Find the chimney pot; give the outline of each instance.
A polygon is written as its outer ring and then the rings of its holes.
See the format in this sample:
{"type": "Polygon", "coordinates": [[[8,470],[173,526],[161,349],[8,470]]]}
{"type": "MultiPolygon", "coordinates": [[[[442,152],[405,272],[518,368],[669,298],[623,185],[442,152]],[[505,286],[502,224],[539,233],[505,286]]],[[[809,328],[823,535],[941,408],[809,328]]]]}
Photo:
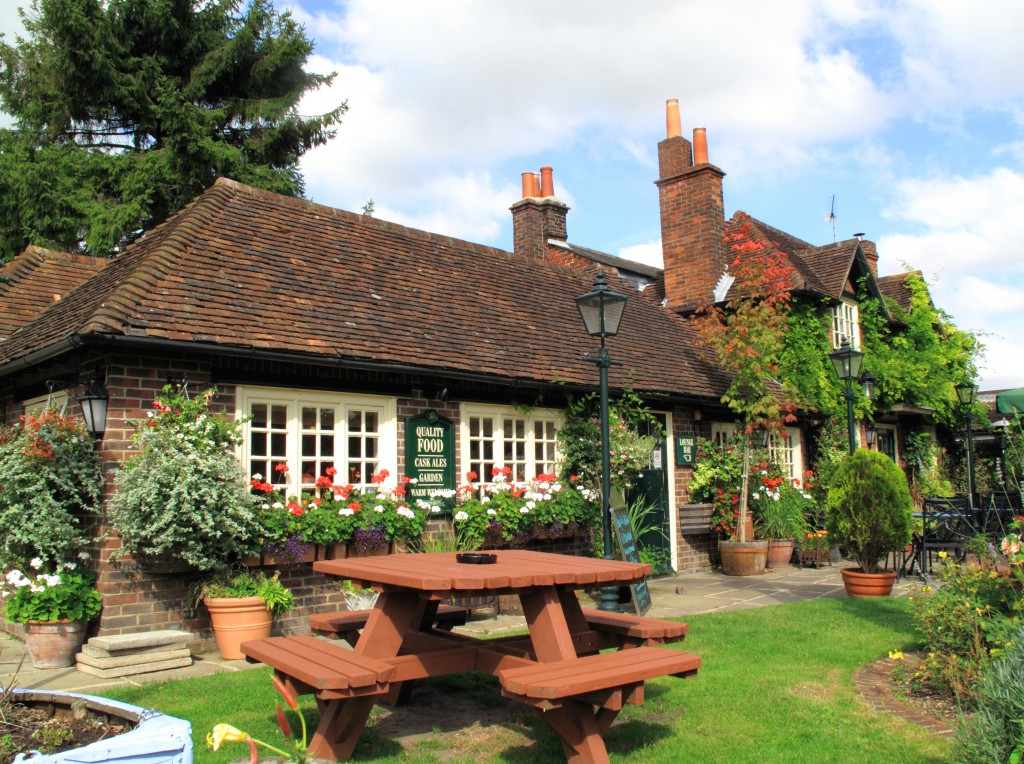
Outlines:
{"type": "Polygon", "coordinates": [[[533,173],[529,172],[525,172],[521,174],[522,184],[522,198],[528,198],[531,196],[532,186],[532,177],[533,173]]]}
{"type": "Polygon", "coordinates": [[[706,135],[706,128],[695,128],[693,132],[693,141],[694,165],[705,164],[709,162],[707,138],[706,135]]]}
{"type": "Polygon", "coordinates": [[[553,180],[553,168],[550,166],[544,166],[540,168],[540,197],[545,198],[554,197],[553,180]]]}
{"type": "Polygon", "coordinates": [[[531,197],[540,197],[540,177],[538,173],[531,173],[531,197]]]}
{"type": "Polygon", "coordinates": [[[666,138],[682,137],[680,113],[678,103],[678,99],[669,99],[666,103],[666,138]]]}

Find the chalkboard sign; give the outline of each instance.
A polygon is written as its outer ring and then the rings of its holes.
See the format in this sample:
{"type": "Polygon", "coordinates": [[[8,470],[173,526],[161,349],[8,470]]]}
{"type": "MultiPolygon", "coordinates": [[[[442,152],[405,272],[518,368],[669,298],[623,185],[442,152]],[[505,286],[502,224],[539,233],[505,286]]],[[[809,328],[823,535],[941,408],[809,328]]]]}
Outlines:
{"type": "MultiPolygon", "coordinates": [[[[611,523],[616,535],[620,552],[623,559],[632,562],[640,562],[636,538],[626,507],[613,507],[611,511],[611,523]]],[[[638,615],[642,615],[653,605],[646,579],[639,583],[630,585],[634,610],[638,615]]]]}

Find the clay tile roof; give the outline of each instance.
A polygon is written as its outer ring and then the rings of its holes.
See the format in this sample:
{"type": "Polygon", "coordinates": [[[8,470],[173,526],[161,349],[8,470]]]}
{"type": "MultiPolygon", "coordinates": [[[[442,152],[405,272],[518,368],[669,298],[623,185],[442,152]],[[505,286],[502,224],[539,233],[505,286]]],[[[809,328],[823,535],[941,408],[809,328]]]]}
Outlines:
{"type": "MultiPolygon", "coordinates": [[[[884,297],[891,299],[907,312],[911,310],[911,301],[912,295],[907,282],[910,272],[878,277],[877,282],[880,291],[884,297]]],[[[921,271],[913,271],[917,276],[923,278],[921,271]]]]}
{"type": "Polygon", "coordinates": [[[16,331],[76,289],[79,285],[102,269],[109,261],[99,258],[54,251],[31,245],[13,260],[0,267],[0,342],[10,338],[16,331]]]}
{"type": "MultiPolygon", "coordinates": [[[[99,334],[192,343],[213,352],[219,346],[293,353],[298,361],[394,363],[435,371],[458,370],[541,383],[561,382],[596,387],[597,369],[582,356],[595,354],[599,343],[585,334],[573,298],[591,290],[594,274],[513,254],[221,180],[183,210],[133,244],[83,286],[50,309],[47,322],[33,321],[0,347],[0,366],[78,335],[99,334]]],[[[619,336],[608,341],[611,358],[624,364],[611,370],[613,386],[629,381],[635,390],[719,398],[730,381],[719,367],[702,359],[694,348],[695,333],[687,321],[645,299],[629,299],[619,336]]],[[[636,296],[629,283],[611,278],[613,289],[636,296]]]]}
{"type": "Polygon", "coordinates": [[[857,251],[858,241],[853,239],[810,249],[798,255],[805,267],[814,274],[820,287],[820,293],[835,299],[840,299],[846,287],[857,251]]]}

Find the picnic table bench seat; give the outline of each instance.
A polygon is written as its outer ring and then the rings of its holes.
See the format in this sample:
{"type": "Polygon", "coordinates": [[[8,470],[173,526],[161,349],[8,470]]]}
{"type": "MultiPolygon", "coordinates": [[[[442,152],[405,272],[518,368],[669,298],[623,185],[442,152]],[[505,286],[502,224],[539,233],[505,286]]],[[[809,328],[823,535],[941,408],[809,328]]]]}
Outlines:
{"type": "Polygon", "coordinates": [[[595,631],[611,634],[616,637],[620,648],[639,646],[651,646],[682,641],[688,633],[689,624],[623,613],[611,612],[583,607],[582,612],[589,628],[595,631]]]}
{"type": "MultiPolygon", "coordinates": [[[[358,638],[359,632],[365,627],[372,610],[366,609],[317,613],[310,616],[309,621],[312,632],[334,639],[343,639],[354,646],[358,638]]],[[[447,631],[457,626],[465,625],[470,612],[469,608],[444,604],[440,604],[433,620],[434,627],[447,631]]]]}
{"type": "MultiPolygon", "coordinates": [[[[645,680],[660,676],[688,677],[696,674],[701,664],[699,656],[673,649],[640,646],[632,649],[603,653],[559,661],[499,670],[498,675],[504,695],[542,708],[555,708],[560,700],[568,698],[586,699],[596,693],[623,688],[630,689],[643,685],[645,680]]],[[[635,702],[643,702],[641,696],[635,696],[635,702]]]]}
{"type": "Polygon", "coordinates": [[[323,700],[387,694],[394,669],[391,664],[358,654],[335,643],[309,636],[266,637],[242,643],[241,648],[249,662],[259,662],[268,666],[298,694],[313,694],[323,700]]]}

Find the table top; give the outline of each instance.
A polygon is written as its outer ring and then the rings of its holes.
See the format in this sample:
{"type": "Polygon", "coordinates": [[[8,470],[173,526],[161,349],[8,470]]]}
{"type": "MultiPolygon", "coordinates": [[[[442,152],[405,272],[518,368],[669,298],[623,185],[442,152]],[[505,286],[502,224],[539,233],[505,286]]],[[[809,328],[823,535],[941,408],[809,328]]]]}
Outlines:
{"type": "Polygon", "coordinates": [[[524,550],[497,550],[497,562],[483,565],[460,563],[456,560],[456,552],[395,554],[385,556],[350,558],[314,562],[314,570],[325,574],[377,585],[436,592],[451,591],[479,591],[521,589],[555,585],[573,588],[604,584],[623,585],[640,582],[652,570],[649,564],[579,557],[524,550]]]}

